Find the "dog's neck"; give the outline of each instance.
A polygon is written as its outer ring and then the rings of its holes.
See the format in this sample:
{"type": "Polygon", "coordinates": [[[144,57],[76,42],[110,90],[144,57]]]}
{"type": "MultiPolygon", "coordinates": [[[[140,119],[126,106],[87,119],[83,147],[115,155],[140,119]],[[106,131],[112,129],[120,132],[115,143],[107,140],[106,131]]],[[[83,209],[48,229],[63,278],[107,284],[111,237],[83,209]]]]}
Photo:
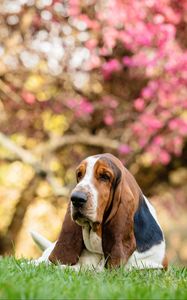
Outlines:
{"type": "Polygon", "coordinates": [[[88,224],[84,226],[82,226],[82,229],[83,239],[86,249],[89,251],[93,253],[103,254],[102,244],[102,240],[101,235],[102,235],[101,228],[101,224],[100,226],[98,225],[95,229],[93,225],[92,227],[88,224]]]}

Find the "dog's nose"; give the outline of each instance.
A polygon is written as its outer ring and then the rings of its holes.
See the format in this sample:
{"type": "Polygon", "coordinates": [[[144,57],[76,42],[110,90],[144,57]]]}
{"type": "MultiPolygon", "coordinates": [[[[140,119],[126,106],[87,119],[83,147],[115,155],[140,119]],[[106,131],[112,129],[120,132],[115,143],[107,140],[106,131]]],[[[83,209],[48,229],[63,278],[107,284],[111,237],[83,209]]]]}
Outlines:
{"type": "Polygon", "coordinates": [[[73,206],[78,208],[83,206],[87,201],[87,195],[85,193],[81,192],[76,192],[72,193],[71,197],[71,201],[73,205],[73,206]]]}

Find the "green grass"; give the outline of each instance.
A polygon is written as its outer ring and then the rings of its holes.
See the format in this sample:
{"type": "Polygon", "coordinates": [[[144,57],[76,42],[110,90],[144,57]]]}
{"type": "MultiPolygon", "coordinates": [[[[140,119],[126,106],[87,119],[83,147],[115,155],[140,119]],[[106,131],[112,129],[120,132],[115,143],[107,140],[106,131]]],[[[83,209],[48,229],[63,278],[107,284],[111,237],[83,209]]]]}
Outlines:
{"type": "Polygon", "coordinates": [[[54,266],[47,266],[43,264],[37,267],[30,265],[25,261],[18,260],[9,257],[0,260],[0,299],[187,299],[187,268],[180,268],[172,267],[166,272],[158,270],[150,270],[138,271],[134,270],[130,272],[125,271],[123,268],[111,271],[107,270],[100,273],[86,271],[77,273],[71,270],[62,270],[58,267],[54,266]]]}

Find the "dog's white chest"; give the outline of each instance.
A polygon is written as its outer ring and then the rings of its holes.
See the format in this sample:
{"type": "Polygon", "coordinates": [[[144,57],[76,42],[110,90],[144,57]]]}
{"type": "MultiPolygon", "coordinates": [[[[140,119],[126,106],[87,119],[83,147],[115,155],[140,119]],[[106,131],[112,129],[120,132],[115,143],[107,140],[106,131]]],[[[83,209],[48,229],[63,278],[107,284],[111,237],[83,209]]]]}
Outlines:
{"type": "Polygon", "coordinates": [[[101,239],[96,232],[95,232],[88,226],[84,226],[82,230],[84,243],[87,250],[94,253],[103,254],[102,243],[101,239]]]}

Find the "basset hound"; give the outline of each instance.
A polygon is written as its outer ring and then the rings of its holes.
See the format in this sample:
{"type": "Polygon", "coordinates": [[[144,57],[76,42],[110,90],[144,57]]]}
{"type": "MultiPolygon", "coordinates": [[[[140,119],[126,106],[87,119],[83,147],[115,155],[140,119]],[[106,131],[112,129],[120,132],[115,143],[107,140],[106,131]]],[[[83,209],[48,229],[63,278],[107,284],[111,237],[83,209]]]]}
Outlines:
{"type": "Polygon", "coordinates": [[[99,155],[91,156],[81,162],[76,171],[77,184],[72,192],[63,224],[58,240],[54,243],[50,243],[40,236],[35,233],[32,234],[34,239],[43,249],[47,248],[37,262],[48,261],[65,267],[69,266],[76,270],[83,268],[98,270],[103,270],[104,267],[109,268],[115,268],[123,265],[128,269],[134,268],[139,269],[151,268],[162,269],[167,269],[167,261],[165,253],[165,239],[154,208],[143,194],[135,179],[131,174],[116,157],[110,154],[101,154],[99,155]]]}

